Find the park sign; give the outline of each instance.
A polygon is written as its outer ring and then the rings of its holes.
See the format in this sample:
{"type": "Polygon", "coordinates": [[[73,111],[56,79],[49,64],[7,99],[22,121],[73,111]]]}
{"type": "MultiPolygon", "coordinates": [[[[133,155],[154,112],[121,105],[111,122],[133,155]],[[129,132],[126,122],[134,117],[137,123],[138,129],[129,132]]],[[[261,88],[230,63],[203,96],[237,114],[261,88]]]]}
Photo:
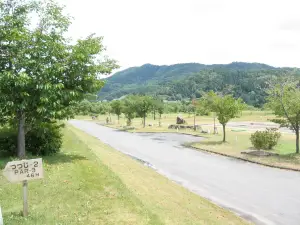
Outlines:
{"type": "Polygon", "coordinates": [[[14,183],[22,182],[23,184],[23,215],[25,218],[28,214],[28,181],[32,180],[41,179],[43,178],[43,171],[42,158],[37,158],[39,159],[34,159],[15,161],[8,162],[5,167],[3,171],[3,175],[6,177],[9,182],[14,183]]]}
{"type": "Polygon", "coordinates": [[[43,173],[42,158],[37,158],[39,159],[35,159],[16,161],[12,161],[7,163],[4,169],[3,174],[9,182],[13,183],[25,181],[34,180],[43,178],[43,173]]]}
{"type": "Polygon", "coordinates": [[[3,225],[3,219],[1,207],[0,208],[0,225],[3,225]]]}

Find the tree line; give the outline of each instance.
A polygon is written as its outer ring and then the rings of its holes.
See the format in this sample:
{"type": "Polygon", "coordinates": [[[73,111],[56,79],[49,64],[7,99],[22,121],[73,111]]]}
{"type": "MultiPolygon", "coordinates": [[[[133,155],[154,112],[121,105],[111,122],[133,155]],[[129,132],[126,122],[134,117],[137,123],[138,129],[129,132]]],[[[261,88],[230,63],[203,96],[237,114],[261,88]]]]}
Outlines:
{"type": "Polygon", "coordinates": [[[223,140],[225,143],[225,129],[226,125],[230,119],[237,117],[246,106],[242,101],[242,99],[236,99],[231,95],[227,95],[223,96],[211,91],[206,93],[199,99],[194,99],[190,101],[176,102],[165,102],[161,99],[152,96],[142,95],[130,95],[121,100],[114,100],[110,102],[92,102],[85,100],[81,102],[75,107],[74,106],[75,113],[83,115],[97,116],[97,114],[113,114],[117,115],[118,121],[122,113],[127,121],[127,126],[130,126],[134,118],[142,118],[144,128],[146,125],[146,119],[149,114],[152,114],[154,119],[158,118],[159,122],[163,113],[176,113],[181,112],[199,115],[207,115],[211,112],[215,112],[216,116],[223,127],[223,133],[224,135],[223,140]]]}
{"type": "Polygon", "coordinates": [[[114,114],[118,117],[118,122],[122,113],[127,120],[127,125],[130,126],[133,119],[138,117],[142,118],[144,127],[146,126],[146,120],[147,116],[151,113],[155,119],[160,119],[162,114],[167,111],[173,110],[172,107],[167,108],[166,104],[160,99],[155,98],[151,96],[135,95],[130,95],[122,100],[114,100],[110,102],[93,102],[86,100],[81,101],[80,103],[73,107],[74,113],[81,115],[85,115],[96,116],[99,114],[114,114]]]}
{"type": "MultiPolygon", "coordinates": [[[[160,119],[163,113],[175,113],[180,112],[193,113],[196,115],[208,115],[209,112],[214,112],[223,129],[223,142],[226,142],[226,125],[230,120],[239,116],[241,111],[249,107],[243,100],[242,98],[237,98],[230,94],[225,94],[221,92],[215,92],[211,90],[205,93],[201,92],[201,97],[192,101],[170,102],[166,102],[158,98],[145,95],[130,95],[122,100],[115,100],[109,103],[89,103],[92,104],[103,104],[101,113],[105,113],[104,107],[108,110],[109,113],[115,113],[118,117],[123,113],[127,120],[127,125],[131,125],[132,119],[138,117],[142,118],[144,127],[146,124],[146,118],[149,113],[153,113],[155,118],[156,113],[160,119]]],[[[282,76],[269,81],[268,86],[265,108],[272,110],[277,117],[276,119],[272,119],[273,122],[280,124],[280,127],[288,127],[295,133],[296,139],[296,153],[299,153],[300,149],[299,143],[300,135],[300,80],[292,74],[283,74],[282,76]]],[[[80,103],[81,106],[87,103],[86,101],[80,103]]]]}
{"type": "Polygon", "coordinates": [[[121,71],[106,79],[106,84],[99,94],[100,99],[112,100],[130,94],[156,95],[165,100],[172,101],[180,101],[190,99],[194,97],[201,98],[202,94],[211,90],[225,94],[231,94],[237,98],[241,98],[246,104],[261,108],[266,102],[268,94],[269,80],[275,80],[283,74],[287,72],[299,77],[300,71],[292,68],[277,68],[262,64],[254,63],[233,63],[225,65],[182,64],[166,66],[144,65],[140,67],[131,68],[121,71]]]}

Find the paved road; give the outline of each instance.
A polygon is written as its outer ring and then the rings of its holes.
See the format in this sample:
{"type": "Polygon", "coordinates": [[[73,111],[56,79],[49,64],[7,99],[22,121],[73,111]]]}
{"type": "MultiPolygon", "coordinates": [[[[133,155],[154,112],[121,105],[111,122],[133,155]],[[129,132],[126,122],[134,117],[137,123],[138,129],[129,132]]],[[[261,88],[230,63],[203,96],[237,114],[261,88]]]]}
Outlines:
{"type": "Polygon", "coordinates": [[[241,216],[250,220],[257,224],[296,225],[300,225],[300,172],[294,172],[265,167],[232,159],[216,155],[200,152],[180,146],[183,142],[201,140],[201,138],[177,134],[143,134],[122,132],[98,125],[92,122],[71,120],[70,123],[88,133],[100,139],[114,148],[125,153],[148,162],[154,166],[158,172],[179,183],[190,190],[224,207],[231,209],[241,216]]]}

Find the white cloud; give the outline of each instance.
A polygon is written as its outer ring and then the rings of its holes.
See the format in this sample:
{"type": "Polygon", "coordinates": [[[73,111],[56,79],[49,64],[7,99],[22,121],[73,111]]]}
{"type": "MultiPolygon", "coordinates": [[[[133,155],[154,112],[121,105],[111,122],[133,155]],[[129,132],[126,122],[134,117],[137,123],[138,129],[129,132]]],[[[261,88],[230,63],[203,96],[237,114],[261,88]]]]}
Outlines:
{"type": "Polygon", "coordinates": [[[297,0],[226,0],[125,0],[88,0],[82,1],[62,0],[66,5],[68,10],[75,20],[69,32],[74,38],[83,37],[94,32],[104,37],[104,42],[108,49],[108,54],[119,61],[123,68],[140,65],[145,63],[162,64],[170,64],[184,62],[196,62],[209,64],[218,63],[228,63],[232,61],[260,62],[278,66],[300,66],[300,59],[298,55],[300,48],[300,22],[300,15],[298,11],[300,4],[297,0]]]}

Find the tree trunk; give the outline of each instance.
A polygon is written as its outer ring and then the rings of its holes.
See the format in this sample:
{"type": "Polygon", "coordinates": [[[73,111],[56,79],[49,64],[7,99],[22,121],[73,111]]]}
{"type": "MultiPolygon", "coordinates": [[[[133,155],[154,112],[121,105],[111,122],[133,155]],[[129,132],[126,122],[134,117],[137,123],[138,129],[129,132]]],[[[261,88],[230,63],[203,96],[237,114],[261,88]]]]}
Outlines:
{"type": "Polygon", "coordinates": [[[296,153],[299,154],[299,130],[297,127],[296,134],[296,153]]]}
{"type": "Polygon", "coordinates": [[[154,120],[156,120],[156,111],[154,109],[153,114],[154,120]]]}
{"type": "Polygon", "coordinates": [[[26,155],[25,152],[25,115],[21,110],[18,114],[18,131],[17,148],[17,154],[18,158],[23,159],[24,159],[26,155]]]}
{"type": "Polygon", "coordinates": [[[161,127],[161,114],[159,114],[159,127],[161,127]]]}
{"type": "Polygon", "coordinates": [[[120,115],[118,115],[118,125],[119,123],[119,119],[120,115]]]}
{"type": "Polygon", "coordinates": [[[222,124],[223,128],[223,142],[227,141],[226,140],[226,135],[225,124],[222,124]]]}
{"type": "Polygon", "coordinates": [[[145,129],[146,123],[146,115],[144,115],[143,120],[143,126],[145,129]]]}
{"type": "Polygon", "coordinates": [[[196,112],[194,112],[194,131],[196,131],[196,112]]]}
{"type": "Polygon", "coordinates": [[[215,115],[214,117],[214,134],[216,134],[216,130],[215,119],[215,115]]]}

